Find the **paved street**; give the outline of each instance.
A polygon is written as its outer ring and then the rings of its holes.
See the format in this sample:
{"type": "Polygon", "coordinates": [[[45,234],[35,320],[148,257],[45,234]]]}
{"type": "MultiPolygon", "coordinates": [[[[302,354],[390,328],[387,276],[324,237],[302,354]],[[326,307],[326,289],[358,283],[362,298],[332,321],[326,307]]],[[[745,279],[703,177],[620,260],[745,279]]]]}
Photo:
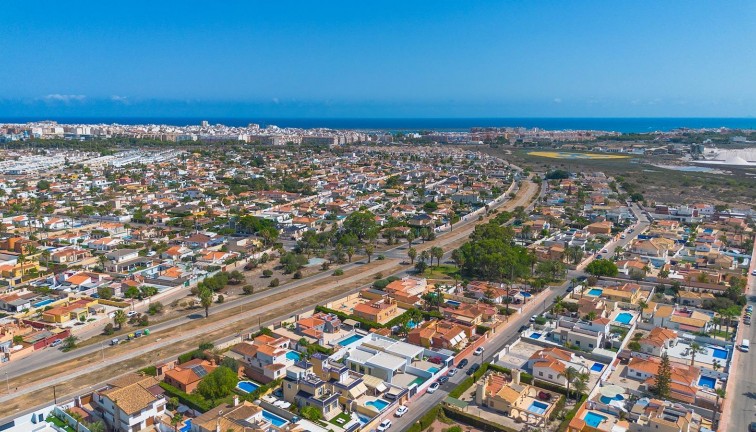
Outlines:
{"type": "MultiPolygon", "coordinates": [[[[754,361],[753,347],[747,354],[736,349],[733,363],[730,369],[730,380],[728,384],[728,391],[725,402],[725,408],[719,430],[724,431],[747,431],[750,423],[756,421],[756,365],[754,361]]],[[[747,295],[749,305],[756,305],[756,278],[750,273],[756,269],[756,264],[752,260],[749,272],[747,295]]],[[[737,344],[741,344],[743,339],[749,339],[752,343],[756,338],[756,329],[755,325],[747,326],[741,321],[739,325],[741,330],[738,334],[737,344]]],[[[756,244],[752,256],[756,256],[756,244]]]]}

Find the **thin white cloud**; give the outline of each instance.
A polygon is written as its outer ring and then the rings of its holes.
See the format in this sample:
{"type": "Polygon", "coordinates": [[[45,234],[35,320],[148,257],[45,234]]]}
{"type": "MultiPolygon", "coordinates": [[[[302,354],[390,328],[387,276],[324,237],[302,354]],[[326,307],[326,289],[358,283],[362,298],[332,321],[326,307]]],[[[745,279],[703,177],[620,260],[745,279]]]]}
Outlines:
{"type": "Polygon", "coordinates": [[[128,101],[128,97],[124,96],[114,95],[110,97],[110,100],[116,102],[127,103],[128,101]]]}
{"type": "Polygon", "coordinates": [[[83,95],[57,94],[49,94],[41,98],[46,101],[53,102],[61,102],[65,103],[76,102],[81,102],[85,100],[87,96],[83,95]]]}

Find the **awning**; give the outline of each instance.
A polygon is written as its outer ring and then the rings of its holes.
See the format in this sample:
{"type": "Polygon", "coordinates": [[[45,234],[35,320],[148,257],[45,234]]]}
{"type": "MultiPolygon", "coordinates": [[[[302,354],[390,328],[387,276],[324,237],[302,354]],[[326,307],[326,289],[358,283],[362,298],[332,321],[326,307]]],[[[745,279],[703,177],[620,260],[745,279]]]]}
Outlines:
{"type": "Polygon", "coordinates": [[[368,375],[363,375],[362,379],[365,384],[368,388],[373,389],[379,392],[386,392],[387,388],[383,381],[379,378],[368,375]]]}
{"type": "Polygon", "coordinates": [[[461,409],[465,409],[469,404],[468,402],[451,397],[447,397],[444,399],[444,403],[454,406],[461,409]]]}

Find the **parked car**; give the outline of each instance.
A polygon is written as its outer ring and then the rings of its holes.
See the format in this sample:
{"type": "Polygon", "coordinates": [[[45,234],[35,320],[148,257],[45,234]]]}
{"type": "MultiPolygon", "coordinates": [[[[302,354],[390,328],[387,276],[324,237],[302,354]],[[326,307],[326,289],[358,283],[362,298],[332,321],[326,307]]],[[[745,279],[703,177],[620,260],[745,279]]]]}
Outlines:
{"type": "Polygon", "coordinates": [[[546,392],[540,391],[539,390],[538,397],[539,399],[545,401],[547,401],[551,399],[551,394],[546,392]]]}
{"type": "Polygon", "coordinates": [[[537,317],[538,317],[538,315],[534,315],[530,317],[529,322],[533,323],[535,322],[537,317]]]}
{"type": "Polygon", "coordinates": [[[61,344],[62,342],[62,340],[60,339],[56,339],[56,340],[52,342],[49,346],[51,347],[55,347],[61,344]]]}
{"type": "Polygon", "coordinates": [[[397,410],[396,410],[394,415],[397,417],[401,417],[408,412],[408,408],[405,406],[404,405],[400,405],[397,410]]]}
{"type": "Polygon", "coordinates": [[[756,422],[751,422],[749,426],[749,432],[756,432],[756,422]]]}
{"type": "Polygon", "coordinates": [[[521,333],[529,329],[531,327],[527,325],[522,325],[518,330],[519,333],[521,333]]]}
{"type": "Polygon", "coordinates": [[[440,364],[444,361],[439,357],[432,357],[427,360],[430,362],[436,364],[440,364]]]}
{"type": "Polygon", "coordinates": [[[116,345],[120,342],[118,338],[113,338],[112,340],[111,338],[110,345],[112,346],[116,345]]]}
{"type": "Polygon", "coordinates": [[[469,363],[467,359],[462,359],[459,363],[457,367],[458,369],[462,369],[469,363]]]}
{"type": "Polygon", "coordinates": [[[428,388],[426,392],[430,394],[434,393],[435,391],[439,389],[440,385],[438,382],[433,382],[428,388]]]}
{"type": "Polygon", "coordinates": [[[478,363],[474,364],[468,369],[467,374],[467,375],[471,376],[481,367],[480,364],[476,364],[478,363]]]}
{"type": "Polygon", "coordinates": [[[484,349],[483,347],[479,347],[477,348],[476,348],[473,354],[477,356],[483,355],[484,349]]]}
{"type": "Polygon", "coordinates": [[[143,335],[143,331],[141,330],[139,330],[134,333],[135,338],[138,338],[142,336],[143,335]]]}
{"type": "Polygon", "coordinates": [[[386,431],[390,428],[392,424],[390,420],[386,419],[387,420],[383,420],[379,425],[378,424],[377,431],[381,432],[385,432],[386,431]]]}
{"type": "Polygon", "coordinates": [[[447,375],[450,377],[455,375],[457,373],[457,369],[450,369],[447,375]]]}
{"type": "Polygon", "coordinates": [[[443,384],[447,382],[448,382],[449,378],[448,376],[443,376],[438,379],[438,383],[442,385],[443,384]]]}
{"type": "Polygon", "coordinates": [[[602,249],[602,251],[600,252],[604,253],[608,253],[608,250],[606,249],[602,249]]]}
{"type": "Polygon", "coordinates": [[[134,311],[130,311],[126,313],[127,317],[132,317],[138,315],[138,312],[134,311]]]}

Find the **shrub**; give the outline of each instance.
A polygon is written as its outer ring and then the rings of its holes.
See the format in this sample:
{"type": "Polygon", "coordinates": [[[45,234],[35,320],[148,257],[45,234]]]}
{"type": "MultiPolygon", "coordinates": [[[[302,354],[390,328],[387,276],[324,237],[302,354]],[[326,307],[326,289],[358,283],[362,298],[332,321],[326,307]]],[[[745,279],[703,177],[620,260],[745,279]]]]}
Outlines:
{"type": "Polygon", "coordinates": [[[253,294],[254,292],[254,286],[250,285],[245,285],[242,289],[244,294],[247,295],[253,294]]]}
{"type": "Polygon", "coordinates": [[[334,276],[342,276],[344,273],[345,272],[341,269],[337,269],[331,274],[334,276]]]}
{"type": "Polygon", "coordinates": [[[302,272],[298,270],[293,274],[293,279],[301,279],[303,276],[302,272]]]}
{"type": "Polygon", "coordinates": [[[223,295],[219,295],[216,300],[216,303],[220,304],[224,303],[225,299],[223,295]]]}
{"type": "MultiPolygon", "coordinates": [[[[112,323],[108,323],[104,328],[103,333],[106,335],[112,335],[114,332],[114,327],[112,323]]],[[[14,338],[15,340],[15,337],[14,338]]]]}
{"type": "Polygon", "coordinates": [[[271,277],[273,275],[273,271],[269,269],[267,269],[262,272],[263,277],[271,277]]]}
{"type": "Polygon", "coordinates": [[[280,282],[278,278],[274,278],[276,279],[272,279],[269,284],[270,287],[275,287],[279,286],[280,282]]]}
{"type": "Polygon", "coordinates": [[[157,376],[157,370],[155,366],[149,366],[140,370],[140,372],[144,373],[145,375],[152,376],[157,376]]]}

